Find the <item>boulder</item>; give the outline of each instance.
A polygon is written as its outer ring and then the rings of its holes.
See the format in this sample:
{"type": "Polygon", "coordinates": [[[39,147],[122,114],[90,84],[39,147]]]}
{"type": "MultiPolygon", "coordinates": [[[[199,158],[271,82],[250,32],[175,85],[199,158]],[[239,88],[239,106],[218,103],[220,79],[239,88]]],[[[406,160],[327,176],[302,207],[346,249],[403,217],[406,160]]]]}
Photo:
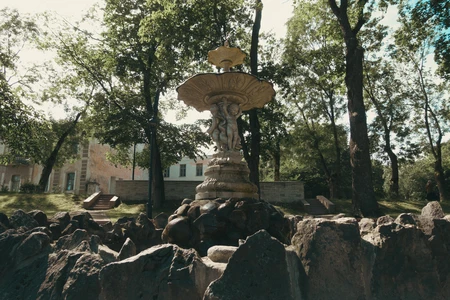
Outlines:
{"type": "Polygon", "coordinates": [[[99,298],[100,288],[98,277],[100,271],[106,263],[98,256],[90,253],[85,253],[80,257],[78,258],[68,274],[67,279],[63,287],[61,295],[62,299],[96,300],[99,298]]]}
{"type": "Polygon", "coordinates": [[[266,231],[261,230],[246,239],[245,243],[241,245],[231,257],[225,270],[222,276],[210,284],[204,294],[204,300],[213,300],[257,299],[261,300],[284,299],[300,299],[301,295],[292,295],[292,284],[298,285],[298,282],[292,282],[288,269],[285,247],[279,241],[272,237],[266,231]]]}
{"type": "Polygon", "coordinates": [[[83,253],[63,250],[49,257],[48,262],[48,267],[46,271],[45,278],[42,283],[37,294],[37,299],[77,299],[84,300],[93,299],[98,299],[100,291],[100,287],[98,281],[98,274],[100,270],[105,264],[98,255],[85,252],[83,253]]]}
{"type": "Polygon", "coordinates": [[[207,255],[210,260],[214,262],[224,263],[228,263],[228,262],[230,258],[238,248],[239,247],[229,246],[212,246],[214,247],[210,247],[207,251],[207,255]]]}
{"type": "Polygon", "coordinates": [[[364,236],[364,240],[368,243],[365,248],[367,256],[370,262],[371,278],[371,296],[366,298],[379,299],[446,299],[442,297],[436,263],[429,245],[427,238],[422,231],[414,226],[410,225],[403,226],[395,223],[378,225],[373,232],[364,236]]]}
{"type": "Polygon", "coordinates": [[[365,263],[358,224],[355,218],[343,218],[335,220],[319,219],[306,219],[297,223],[297,232],[292,239],[291,244],[298,257],[299,257],[307,277],[301,285],[303,291],[306,299],[366,299],[368,292],[366,289],[370,284],[367,280],[367,276],[363,271],[365,268],[365,263]]]}
{"type": "Polygon", "coordinates": [[[155,216],[152,220],[155,227],[155,228],[160,229],[164,229],[168,222],[168,215],[164,213],[159,213],[159,214],[155,216]]]}
{"type": "Polygon", "coordinates": [[[60,224],[61,228],[62,229],[66,228],[69,223],[71,219],[69,213],[67,212],[58,212],[48,221],[51,223],[56,223],[60,224]]]}
{"type": "Polygon", "coordinates": [[[361,236],[367,234],[371,232],[375,229],[376,225],[375,221],[373,219],[369,218],[362,218],[358,223],[360,231],[360,234],[361,236]]]}
{"type": "Polygon", "coordinates": [[[47,216],[43,211],[37,210],[33,210],[27,213],[34,218],[40,226],[47,226],[47,216]]]}
{"type": "Polygon", "coordinates": [[[62,236],[67,235],[69,235],[76,231],[76,230],[80,228],[77,220],[71,220],[67,226],[65,227],[61,233],[62,236]]]}
{"type": "Polygon", "coordinates": [[[184,248],[188,248],[192,246],[192,242],[191,239],[193,235],[192,229],[189,223],[189,219],[186,217],[181,217],[171,220],[165,228],[162,234],[162,240],[167,243],[171,243],[176,244],[184,248]]]}
{"type": "Polygon", "coordinates": [[[89,212],[85,211],[79,211],[72,214],[72,220],[76,220],[78,223],[79,228],[82,229],[88,230],[89,226],[89,220],[92,220],[92,217],[89,212]]]}
{"type": "Polygon", "coordinates": [[[25,238],[21,244],[17,248],[14,254],[14,258],[17,264],[28,264],[30,259],[34,259],[38,255],[42,253],[50,253],[50,238],[47,234],[40,232],[33,232],[25,238]]]}
{"type": "Polygon", "coordinates": [[[417,224],[417,216],[413,215],[415,214],[407,213],[401,213],[403,214],[399,214],[397,218],[396,218],[394,222],[398,224],[405,225],[412,225],[416,226],[417,224]]]}
{"type": "Polygon", "coordinates": [[[130,238],[127,238],[120,251],[117,257],[119,261],[120,260],[124,260],[125,259],[133,256],[136,255],[136,246],[130,238]]]}
{"type": "Polygon", "coordinates": [[[394,220],[391,216],[387,215],[383,216],[382,216],[377,219],[376,224],[378,226],[384,224],[388,224],[394,222],[394,220]]]}
{"type": "Polygon", "coordinates": [[[62,233],[61,227],[59,223],[51,223],[49,226],[49,230],[51,231],[52,235],[52,239],[55,240],[59,239],[61,237],[61,233],[62,233]]]}
{"type": "Polygon", "coordinates": [[[427,217],[435,219],[436,218],[443,218],[446,216],[445,215],[439,202],[437,201],[431,201],[422,209],[421,214],[422,217],[427,217]]]}
{"type": "Polygon", "coordinates": [[[4,226],[6,228],[10,227],[9,220],[6,214],[0,212],[0,224],[4,226]]]}
{"type": "Polygon", "coordinates": [[[163,300],[167,299],[200,300],[201,296],[196,288],[195,275],[193,272],[195,264],[202,264],[202,262],[193,249],[187,250],[182,249],[174,245],[168,244],[153,247],[125,260],[108,264],[100,271],[100,281],[101,291],[99,299],[113,299],[117,300],[140,299],[154,299],[163,300]],[[127,274],[123,276],[117,274],[127,274]]]}
{"type": "Polygon", "coordinates": [[[71,250],[75,249],[79,246],[82,241],[88,241],[88,243],[90,239],[88,234],[86,230],[80,229],[76,229],[72,234],[63,236],[59,238],[55,245],[55,250],[71,250]]]}
{"type": "Polygon", "coordinates": [[[18,227],[23,227],[27,230],[29,230],[35,227],[39,226],[38,222],[31,216],[23,211],[19,209],[13,213],[9,219],[10,226],[16,229],[20,228],[18,227]]]}

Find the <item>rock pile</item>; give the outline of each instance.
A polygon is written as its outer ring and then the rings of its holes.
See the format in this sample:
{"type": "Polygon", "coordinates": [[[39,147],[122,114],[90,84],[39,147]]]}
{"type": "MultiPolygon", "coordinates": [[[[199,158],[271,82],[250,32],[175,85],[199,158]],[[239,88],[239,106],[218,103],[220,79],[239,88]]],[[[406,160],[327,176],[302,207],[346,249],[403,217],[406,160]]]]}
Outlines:
{"type": "Polygon", "coordinates": [[[264,229],[281,242],[289,245],[295,223],[295,218],[291,217],[286,217],[272,205],[266,202],[252,199],[245,200],[233,198],[227,199],[219,199],[213,200],[191,200],[185,199],[180,207],[169,217],[169,221],[163,232],[162,236],[163,242],[173,243],[186,248],[194,248],[203,256],[205,256],[209,248],[215,245],[221,245],[238,246],[239,240],[244,239],[260,230],[264,229]]]}
{"type": "MultiPolygon", "coordinates": [[[[171,243],[161,244],[157,236],[162,234],[161,224],[167,224],[167,216],[160,215],[157,222],[140,215],[136,220],[123,218],[115,224],[95,225],[87,212],[75,214],[59,213],[49,219],[40,211],[26,213],[18,210],[9,218],[0,212],[0,299],[184,299],[189,300],[248,299],[450,299],[450,216],[445,216],[438,202],[428,203],[420,215],[402,214],[395,219],[387,216],[376,219],[360,219],[349,218],[321,219],[283,218],[282,226],[276,227],[275,216],[262,217],[266,228],[258,230],[248,222],[252,213],[242,208],[245,204],[228,204],[229,217],[222,219],[218,208],[227,201],[217,202],[205,207],[206,203],[193,201],[173,215],[164,230],[170,238],[175,237],[186,243],[182,247],[171,243]],[[179,222],[198,229],[198,241],[218,242],[218,234],[208,225],[233,221],[232,212],[238,209],[246,214],[245,225],[230,227],[243,239],[233,246],[218,245],[210,247],[203,256],[195,248],[186,248],[192,240],[183,238],[183,232],[192,235],[192,228],[178,231],[177,235],[167,233],[168,227],[179,222]],[[274,237],[272,228],[280,228],[278,237],[274,237]],[[189,218],[197,209],[201,213],[194,218],[189,218]],[[290,223],[295,223],[295,228],[289,231],[290,223]],[[287,244],[279,241],[291,237],[287,244]],[[204,213],[209,216],[200,218],[204,213]]],[[[267,208],[258,209],[260,216],[271,209],[267,208]]],[[[220,224],[212,227],[226,232],[220,224]]],[[[237,243],[227,235],[225,241],[237,243]]],[[[259,208],[266,204],[249,203],[259,208]]]]}

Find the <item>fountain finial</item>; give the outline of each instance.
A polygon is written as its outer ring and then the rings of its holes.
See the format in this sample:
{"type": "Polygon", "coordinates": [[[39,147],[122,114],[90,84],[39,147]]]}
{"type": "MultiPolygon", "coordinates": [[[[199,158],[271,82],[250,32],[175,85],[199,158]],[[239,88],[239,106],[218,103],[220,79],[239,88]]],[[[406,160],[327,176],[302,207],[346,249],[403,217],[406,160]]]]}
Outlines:
{"type": "Polygon", "coordinates": [[[214,50],[208,51],[208,62],[209,62],[217,67],[224,69],[224,72],[229,72],[231,67],[242,64],[246,56],[246,54],[238,48],[229,47],[228,39],[226,39],[223,46],[221,46],[214,50]]]}

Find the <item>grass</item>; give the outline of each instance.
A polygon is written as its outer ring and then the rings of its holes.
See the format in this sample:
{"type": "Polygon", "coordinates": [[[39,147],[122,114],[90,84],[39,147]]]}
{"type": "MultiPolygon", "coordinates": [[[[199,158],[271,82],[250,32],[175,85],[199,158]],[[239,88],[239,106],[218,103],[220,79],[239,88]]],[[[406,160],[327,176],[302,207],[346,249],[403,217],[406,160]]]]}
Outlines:
{"type": "MultiPolygon", "coordinates": [[[[37,209],[42,211],[50,217],[59,211],[76,211],[83,210],[82,205],[83,197],[70,194],[31,194],[9,193],[0,194],[0,212],[4,213],[9,216],[18,209],[22,209],[26,212],[37,209]]],[[[425,201],[390,201],[382,200],[378,201],[382,215],[389,215],[395,218],[401,213],[413,213],[420,214],[421,210],[428,203],[425,201]]],[[[107,215],[113,223],[122,217],[136,217],[142,212],[146,213],[145,204],[126,204],[122,203],[119,207],[105,211],[107,215]]],[[[304,215],[305,213],[301,204],[297,203],[282,204],[278,203],[275,206],[285,214],[298,215],[304,215]]],[[[352,207],[350,199],[338,199],[333,201],[336,206],[336,213],[343,213],[348,216],[352,216],[352,207]]],[[[164,208],[158,209],[153,209],[153,217],[162,212],[170,215],[176,210],[180,203],[176,202],[168,202],[164,208]]],[[[440,204],[446,214],[450,214],[450,202],[445,202],[440,204]]]]}
{"type": "Polygon", "coordinates": [[[16,210],[21,209],[26,212],[34,210],[41,210],[49,217],[53,216],[56,212],[63,211],[73,211],[82,210],[82,198],[79,196],[71,194],[32,194],[10,193],[2,193],[0,196],[0,212],[1,212],[9,216],[16,210]]]}
{"type": "MultiPolygon", "coordinates": [[[[405,201],[379,200],[378,202],[380,209],[381,215],[389,215],[395,219],[399,214],[404,213],[411,213],[420,214],[422,209],[427,203],[426,201],[419,201],[415,200],[405,201]]],[[[344,213],[349,216],[353,215],[352,214],[352,210],[351,199],[338,199],[333,201],[336,206],[336,211],[339,213],[344,213]]],[[[450,202],[444,202],[440,203],[443,209],[444,213],[450,214],[450,202]]]]}
{"type": "MultiPolygon", "coordinates": [[[[123,203],[117,207],[113,209],[105,211],[106,215],[110,218],[113,225],[119,218],[124,217],[131,217],[135,218],[141,213],[146,213],[146,204],[127,204],[123,203]]],[[[154,217],[162,212],[168,214],[166,215],[171,215],[178,207],[181,204],[177,202],[178,203],[170,203],[163,208],[153,209],[152,213],[152,217],[154,217]]]]}

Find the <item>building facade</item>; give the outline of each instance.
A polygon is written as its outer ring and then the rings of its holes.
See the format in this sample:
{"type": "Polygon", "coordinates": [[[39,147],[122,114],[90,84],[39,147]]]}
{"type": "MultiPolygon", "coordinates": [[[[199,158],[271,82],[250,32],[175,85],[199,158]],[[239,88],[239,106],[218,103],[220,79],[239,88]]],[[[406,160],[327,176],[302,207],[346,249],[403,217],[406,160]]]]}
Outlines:
{"type": "MultiPolygon", "coordinates": [[[[78,145],[78,151],[79,159],[65,164],[60,168],[54,168],[50,176],[46,191],[57,193],[70,193],[88,195],[98,191],[105,193],[114,193],[116,181],[132,179],[132,169],[111,163],[106,158],[106,154],[113,150],[107,145],[102,145],[92,139],[91,141],[83,145],[78,145]]],[[[14,191],[19,191],[22,184],[29,183],[38,184],[42,170],[42,166],[30,163],[25,160],[16,160],[16,163],[0,166],[0,186],[3,190],[14,191]]],[[[136,168],[135,171],[135,179],[144,179],[146,171],[136,168]]],[[[0,144],[0,155],[8,151],[4,145],[0,144]]]]}
{"type": "Polygon", "coordinates": [[[191,159],[187,157],[182,158],[182,160],[175,164],[167,168],[163,173],[165,181],[203,181],[205,178],[204,173],[210,160],[212,159],[212,155],[209,155],[205,158],[199,158],[195,160],[191,159]]]}

